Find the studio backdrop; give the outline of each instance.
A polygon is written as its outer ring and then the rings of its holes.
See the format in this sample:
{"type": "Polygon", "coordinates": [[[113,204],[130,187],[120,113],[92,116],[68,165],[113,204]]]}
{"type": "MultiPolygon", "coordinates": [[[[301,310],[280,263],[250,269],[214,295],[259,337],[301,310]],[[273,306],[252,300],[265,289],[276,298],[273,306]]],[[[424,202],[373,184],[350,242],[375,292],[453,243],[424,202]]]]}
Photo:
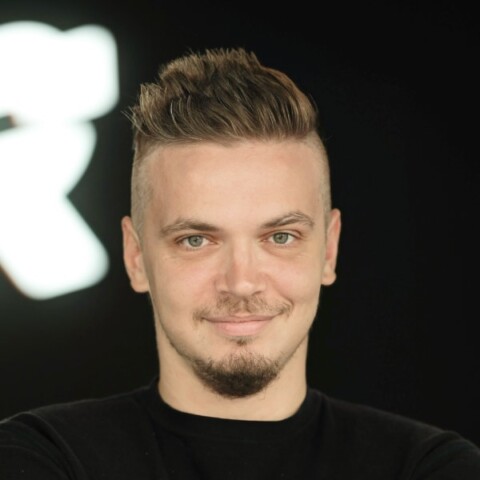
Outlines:
{"type": "Polygon", "coordinates": [[[473,13],[457,2],[424,2],[419,6],[399,1],[371,3],[319,2],[314,10],[307,1],[272,10],[243,2],[180,2],[149,0],[118,2],[114,7],[107,1],[0,0],[0,417],[45,404],[102,396],[138,387],[157,374],[157,361],[152,314],[147,296],[132,292],[123,266],[120,218],[129,212],[132,149],[130,126],[125,112],[135,101],[140,83],[154,80],[161,63],[192,49],[241,46],[255,51],[262,62],[286,71],[316,102],[331,163],[333,205],[341,210],[343,223],[336,283],[322,291],[320,308],[310,336],[308,382],[329,395],[403,414],[459,433],[480,445],[478,321],[478,269],[476,265],[478,208],[477,84],[478,31],[473,13]]]}

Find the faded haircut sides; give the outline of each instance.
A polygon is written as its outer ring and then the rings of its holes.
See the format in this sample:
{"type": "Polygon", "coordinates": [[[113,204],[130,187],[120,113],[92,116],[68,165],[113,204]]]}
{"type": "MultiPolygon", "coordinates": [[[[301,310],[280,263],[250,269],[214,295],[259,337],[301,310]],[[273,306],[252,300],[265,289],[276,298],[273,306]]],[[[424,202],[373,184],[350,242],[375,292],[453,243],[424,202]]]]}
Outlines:
{"type": "MultiPolygon", "coordinates": [[[[143,213],[152,188],[143,167],[145,158],[154,149],[161,146],[180,145],[203,142],[230,144],[244,140],[303,140],[312,139],[324,151],[324,146],[319,133],[319,121],[316,105],[284,72],[262,65],[256,55],[241,48],[217,48],[198,53],[190,51],[183,56],[161,66],[155,82],[141,85],[137,103],[127,113],[132,125],[134,154],[131,187],[131,215],[135,229],[140,236],[143,229],[143,213]]],[[[329,212],[331,207],[329,169],[326,153],[323,168],[322,194],[325,211],[329,212]]]]}

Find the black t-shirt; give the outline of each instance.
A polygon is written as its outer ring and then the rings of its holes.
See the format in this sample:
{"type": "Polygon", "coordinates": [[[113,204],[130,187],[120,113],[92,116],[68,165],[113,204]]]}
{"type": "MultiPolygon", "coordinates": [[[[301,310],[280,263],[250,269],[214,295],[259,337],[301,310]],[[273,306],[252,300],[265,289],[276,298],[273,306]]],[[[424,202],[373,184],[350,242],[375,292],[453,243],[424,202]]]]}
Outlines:
{"type": "Polygon", "coordinates": [[[216,480],[307,480],[311,479],[336,480],[480,480],[480,449],[457,434],[390,413],[328,397],[310,388],[301,407],[292,417],[279,421],[248,421],[220,419],[189,414],[175,410],[160,400],[154,380],[150,385],[130,392],[102,399],[95,399],[49,406],[18,414],[0,423],[0,480],[185,480],[195,479],[216,480]]]}

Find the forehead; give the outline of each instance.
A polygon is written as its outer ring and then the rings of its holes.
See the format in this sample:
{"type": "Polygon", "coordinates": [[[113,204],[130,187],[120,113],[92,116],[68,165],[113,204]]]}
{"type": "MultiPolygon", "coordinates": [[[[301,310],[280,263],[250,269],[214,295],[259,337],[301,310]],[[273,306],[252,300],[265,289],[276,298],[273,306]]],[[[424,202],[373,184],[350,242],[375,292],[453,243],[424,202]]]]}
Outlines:
{"type": "Polygon", "coordinates": [[[162,147],[152,152],[147,159],[146,174],[152,193],[148,208],[161,212],[165,220],[171,220],[175,215],[202,216],[208,214],[221,216],[229,212],[237,218],[247,215],[252,219],[256,213],[275,216],[283,209],[294,210],[309,209],[311,213],[321,206],[321,190],[323,181],[323,165],[326,160],[323,148],[315,142],[289,140],[287,141],[248,141],[225,145],[210,143],[199,143],[162,147]]]}

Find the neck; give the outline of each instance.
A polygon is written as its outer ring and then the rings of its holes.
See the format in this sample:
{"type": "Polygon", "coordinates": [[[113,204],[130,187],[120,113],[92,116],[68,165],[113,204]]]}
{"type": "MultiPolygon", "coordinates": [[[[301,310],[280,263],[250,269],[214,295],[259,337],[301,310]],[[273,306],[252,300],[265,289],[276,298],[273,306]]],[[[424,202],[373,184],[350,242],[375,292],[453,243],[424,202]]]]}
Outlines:
{"type": "Polygon", "coordinates": [[[307,339],[305,339],[274,380],[265,388],[257,394],[241,398],[226,398],[208,389],[197,377],[188,363],[172,358],[160,358],[160,378],[158,386],[159,392],[163,400],[172,407],[183,412],[212,417],[230,419],[268,421],[282,420],[294,414],[299,408],[305,397],[307,388],[306,375],[306,365],[307,339]]]}

